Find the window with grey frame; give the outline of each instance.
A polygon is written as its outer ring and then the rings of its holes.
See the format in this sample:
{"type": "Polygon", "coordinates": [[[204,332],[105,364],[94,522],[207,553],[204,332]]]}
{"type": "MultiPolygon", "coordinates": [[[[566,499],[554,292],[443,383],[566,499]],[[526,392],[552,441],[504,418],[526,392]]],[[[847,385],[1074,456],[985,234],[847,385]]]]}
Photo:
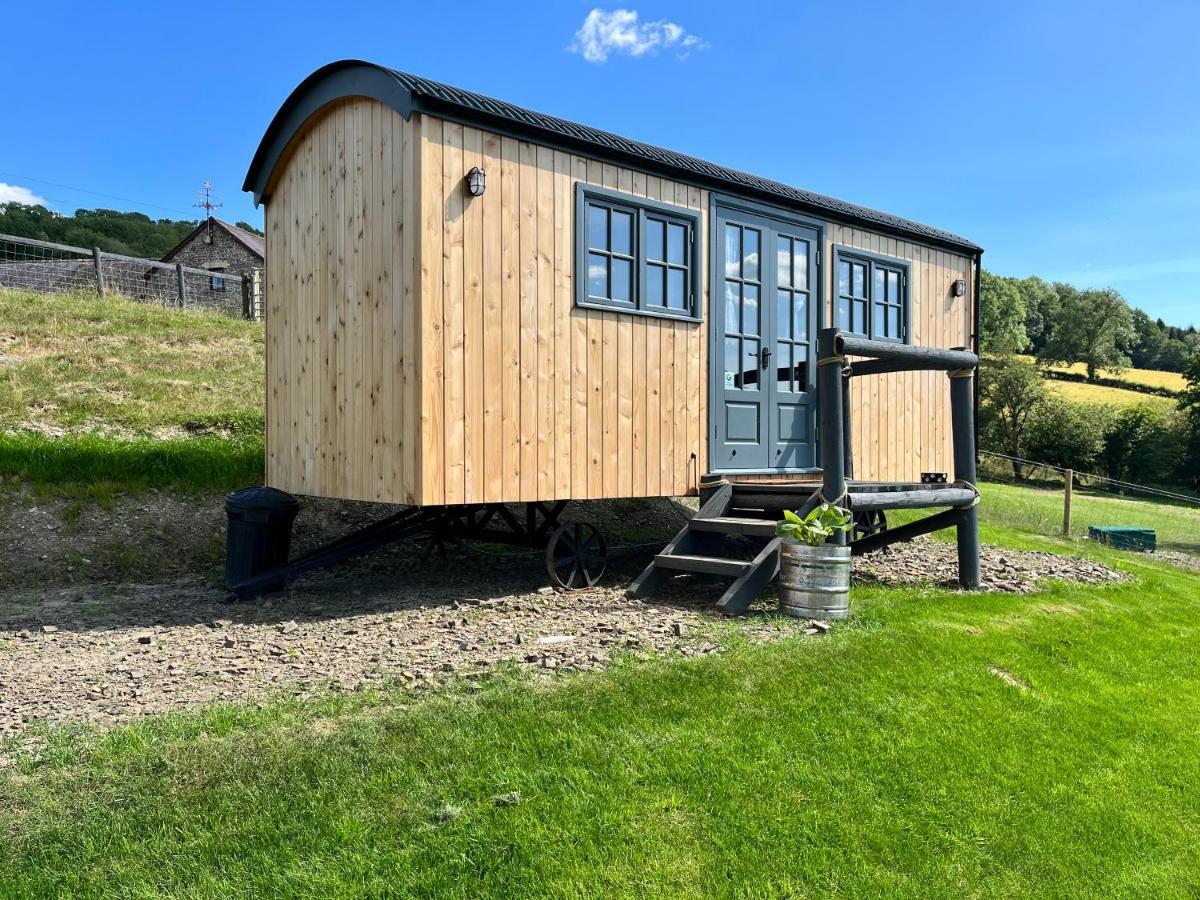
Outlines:
{"type": "Polygon", "coordinates": [[[902,260],[896,260],[835,248],[836,306],[835,325],[845,332],[873,339],[905,343],[908,339],[908,264],[902,260]]]}
{"type": "Polygon", "coordinates": [[[587,276],[578,280],[576,303],[580,306],[699,321],[698,215],[689,210],[581,184],[577,196],[577,262],[587,276]]]}

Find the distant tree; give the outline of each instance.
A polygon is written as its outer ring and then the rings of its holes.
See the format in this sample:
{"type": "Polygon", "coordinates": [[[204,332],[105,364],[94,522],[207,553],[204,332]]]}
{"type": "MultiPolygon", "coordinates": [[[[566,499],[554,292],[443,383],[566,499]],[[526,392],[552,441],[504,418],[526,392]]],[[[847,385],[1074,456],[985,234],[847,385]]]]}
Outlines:
{"type": "Polygon", "coordinates": [[[1024,299],[1026,314],[1025,328],[1028,342],[1027,349],[1035,355],[1039,353],[1048,338],[1052,323],[1060,305],[1059,297],[1053,286],[1037,277],[1033,276],[1018,281],[1018,287],[1024,299]]]}
{"type": "Polygon", "coordinates": [[[984,270],[981,275],[980,310],[980,342],[983,350],[995,353],[1015,353],[1024,349],[1028,342],[1025,330],[1025,301],[1016,279],[995,275],[984,270]]]}
{"type": "Polygon", "coordinates": [[[25,237],[87,248],[96,247],[111,252],[159,259],[195,227],[196,221],[163,219],[153,220],[142,213],[100,209],[78,209],[71,217],[56,213],[41,205],[0,204],[0,232],[25,237]]]}
{"type": "Polygon", "coordinates": [[[1132,309],[1131,321],[1136,337],[1130,348],[1130,357],[1132,365],[1139,368],[1152,369],[1158,367],[1169,340],[1164,330],[1141,309],[1132,309]]]}
{"type": "MultiPolygon", "coordinates": [[[[1035,365],[1017,357],[1008,356],[984,361],[980,370],[980,428],[984,445],[1014,457],[1024,457],[1026,448],[1025,444],[1027,428],[1031,417],[1038,408],[1046,402],[1047,388],[1035,365]]],[[[1014,461],[1013,472],[1018,479],[1022,477],[1022,466],[1014,461]]]]}
{"type": "Polygon", "coordinates": [[[1024,442],[1027,456],[1036,461],[1081,472],[1095,472],[1099,469],[1107,435],[1116,411],[1112,406],[1072,402],[1055,395],[1049,395],[1030,415],[1024,442]]]}
{"type": "Polygon", "coordinates": [[[1105,472],[1112,478],[1143,484],[1169,484],[1179,471],[1187,450],[1187,432],[1182,426],[1180,414],[1175,410],[1148,403],[1125,407],[1118,412],[1106,436],[1103,456],[1105,472]]]}
{"type": "Polygon", "coordinates": [[[1122,296],[1113,289],[1079,291],[1067,284],[1055,284],[1055,290],[1060,300],[1060,306],[1054,318],[1049,338],[1038,355],[1040,360],[1051,363],[1084,363],[1088,381],[1095,382],[1098,370],[1119,371],[1130,363],[1128,348],[1136,339],[1130,308],[1122,296]]]}
{"type": "Polygon", "coordinates": [[[1178,406],[1186,421],[1188,431],[1181,475],[1183,482],[1194,488],[1200,488],[1200,352],[1192,355],[1184,370],[1186,387],[1179,397],[1178,406]]]}
{"type": "Polygon", "coordinates": [[[256,235],[264,236],[264,232],[260,229],[245,221],[236,221],[235,226],[256,235]]]}

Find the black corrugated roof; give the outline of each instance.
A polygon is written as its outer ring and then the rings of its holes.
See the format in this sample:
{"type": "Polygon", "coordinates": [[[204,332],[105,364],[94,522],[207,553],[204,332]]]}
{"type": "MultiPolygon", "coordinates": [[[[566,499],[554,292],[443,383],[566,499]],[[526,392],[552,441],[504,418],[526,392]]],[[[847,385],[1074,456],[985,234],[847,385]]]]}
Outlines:
{"type": "Polygon", "coordinates": [[[410,109],[400,110],[406,115],[414,108],[445,114],[461,120],[493,125],[536,141],[565,144],[607,159],[614,157],[643,168],[789,206],[944,245],[975,253],[983,248],[959,235],[879,211],[794,187],[673,151],[542,113],[405,72],[356,61],[347,61],[329,65],[305,81],[290,97],[272,123],[247,177],[246,190],[255,189],[259,169],[266,158],[265,148],[282,125],[287,113],[304,98],[300,95],[319,86],[321,76],[354,67],[364,67],[388,74],[411,96],[410,109]]]}

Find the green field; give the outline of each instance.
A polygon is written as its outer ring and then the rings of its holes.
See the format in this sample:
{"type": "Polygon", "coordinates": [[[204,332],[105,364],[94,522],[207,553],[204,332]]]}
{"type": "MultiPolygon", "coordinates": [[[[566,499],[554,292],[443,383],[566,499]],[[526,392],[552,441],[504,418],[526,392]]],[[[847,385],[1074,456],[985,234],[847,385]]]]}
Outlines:
{"type": "MultiPolygon", "coordinates": [[[[548,688],[503,675],[482,690],[414,700],[404,691],[259,708],[228,706],[197,715],[153,719],[100,736],[48,731],[47,745],[0,779],[0,896],[62,896],[773,896],[1193,896],[1200,891],[1200,758],[1194,741],[1200,727],[1200,583],[1195,575],[1152,559],[1035,533],[1054,524],[1054,495],[987,484],[982,509],[986,539],[1007,546],[1086,554],[1128,570],[1137,580],[1120,586],[1056,585],[1032,596],[863,587],[853,591],[854,617],[823,639],[799,638],[768,646],[739,645],[719,658],[629,661],[611,672],[558,679],[548,688]]],[[[1195,532],[1192,511],[1081,497],[1078,516],[1118,509],[1128,520],[1154,520],[1179,543],[1195,532]]]]}
{"type": "Polygon", "coordinates": [[[165,485],[196,488],[240,486],[262,477],[263,325],[192,310],[182,311],[116,297],[38,294],[0,289],[0,475],[20,475],[25,481],[39,484],[112,482],[122,486],[165,485]]]}
{"type": "MultiPolygon", "coordinates": [[[[1053,393],[1075,402],[1124,407],[1142,404],[1148,404],[1168,408],[1175,407],[1174,399],[1144,392],[1132,388],[1126,389],[1116,386],[1047,378],[1047,386],[1053,393]]],[[[1178,373],[1132,368],[1127,368],[1116,374],[1101,371],[1100,376],[1137,385],[1179,392],[1186,388],[1186,380],[1178,373]]],[[[1064,372],[1079,376],[1086,375],[1086,366],[1078,364],[1046,367],[1049,372],[1064,372]]],[[[1024,360],[1031,363],[1036,361],[1033,356],[1020,356],[1024,360]]]]}

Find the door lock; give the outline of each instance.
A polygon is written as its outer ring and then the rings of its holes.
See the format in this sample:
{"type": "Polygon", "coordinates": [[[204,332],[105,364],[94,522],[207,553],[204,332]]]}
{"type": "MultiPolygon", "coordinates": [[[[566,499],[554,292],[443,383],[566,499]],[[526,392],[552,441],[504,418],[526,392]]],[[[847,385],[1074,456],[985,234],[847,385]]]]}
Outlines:
{"type": "Polygon", "coordinates": [[[759,352],[759,356],[760,366],[763,371],[767,370],[768,368],[769,359],[772,354],[769,348],[763,347],[759,352]]]}

